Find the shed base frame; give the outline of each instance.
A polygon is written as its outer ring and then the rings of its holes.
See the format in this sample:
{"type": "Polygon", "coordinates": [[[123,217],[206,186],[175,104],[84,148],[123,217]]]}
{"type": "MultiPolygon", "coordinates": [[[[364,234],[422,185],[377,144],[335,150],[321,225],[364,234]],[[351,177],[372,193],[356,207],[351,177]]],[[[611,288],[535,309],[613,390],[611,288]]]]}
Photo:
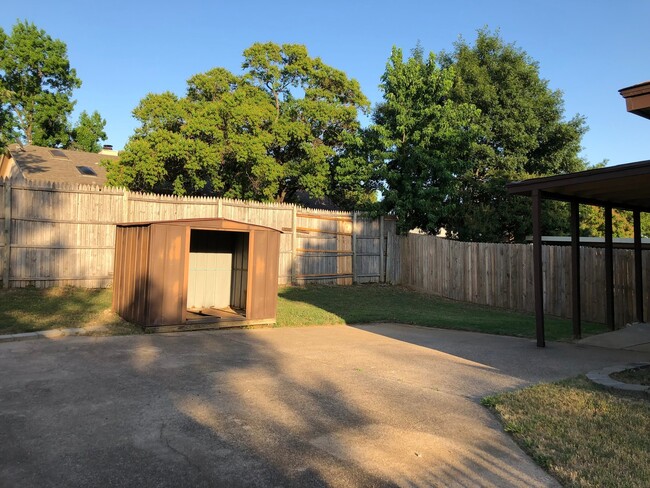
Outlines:
{"type": "Polygon", "coordinates": [[[252,326],[267,326],[276,324],[276,319],[261,319],[239,320],[223,320],[207,317],[206,318],[194,320],[190,323],[174,325],[144,326],[145,333],[189,332],[191,331],[214,330],[236,328],[240,328],[252,326]]]}

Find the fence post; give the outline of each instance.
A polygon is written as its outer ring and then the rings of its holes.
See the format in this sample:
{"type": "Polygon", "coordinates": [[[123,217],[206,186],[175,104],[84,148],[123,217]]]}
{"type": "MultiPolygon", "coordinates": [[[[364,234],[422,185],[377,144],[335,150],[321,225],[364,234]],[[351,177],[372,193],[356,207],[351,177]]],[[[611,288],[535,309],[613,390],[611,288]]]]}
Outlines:
{"type": "Polygon", "coordinates": [[[381,283],[386,281],[385,278],[384,247],[384,220],[383,215],[379,217],[379,253],[380,257],[379,272],[379,282],[381,283]]]}
{"type": "Polygon", "coordinates": [[[296,284],[297,280],[297,271],[296,260],[297,254],[296,250],[297,242],[297,209],[296,205],[293,205],[292,210],[292,222],[291,226],[292,230],[291,259],[291,284],[296,284]]]}
{"type": "Polygon", "coordinates": [[[127,189],[123,189],[122,200],[122,221],[125,223],[129,221],[129,212],[128,205],[129,207],[129,202],[128,195],[129,197],[129,192],[127,189]]]}
{"type": "Polygon", "coordinates": [[[353,284],[356,284],[358,280],[357,273],[357,241],[356,236],[357,212],[353,210],[352,234],[352,266],[353,280],[353,284]]]}
{"type": "Polygon", "coordinates": [[[4,247],[2,259],[3,261],[3,288],[9,288],[10,284],[11,243],[12,204],[11,203],[12,199],[11,195],[12,191],[11,179],[5,179],[4,198],[3,206],[4,208],[4,227],[3,231],[4,237],[4,247]]]}
{"type": "Polygon", "coordinates": [[[385,278],[385,282],[392,284],[394,284],[394,266],[391,260],[393,258],[391,254],[392,240],[391,236],[391,232],[388,232],[386,238],[386,259],[385,278]]]}

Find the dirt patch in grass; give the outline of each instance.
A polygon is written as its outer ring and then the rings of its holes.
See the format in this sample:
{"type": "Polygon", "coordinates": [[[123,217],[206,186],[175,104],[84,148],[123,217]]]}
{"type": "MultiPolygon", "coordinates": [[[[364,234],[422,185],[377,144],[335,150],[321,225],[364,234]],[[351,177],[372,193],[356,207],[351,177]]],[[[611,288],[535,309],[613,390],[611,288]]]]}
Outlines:
{"type": "Polygon", "coordinates": [[[125,321],[111,311],[112,289],[87,289],[67,287],[35,289],[0,289],[0,334],[9,334],[65,328],[87,328],[92,335],[120,335],[141,333],[141,329],[125,321]]]}
{"type": "Polygon", "coordinates": [[[537,385],[526,389],[486,398],[482,402],[496,413],[504,427],[534,460],[567,487],[650,487],[650,403],[647,399],[602,389],[583,377],[579,377],[555,383],[537,385]]]}
{"type": "Polygon", "coordinates": [[[625,383],[634,384],[638,384],[643,385],[650,386],[650,366],[642,366],[642,367],[630,369],[620,372],[609,375],[614,379],[625,383]]]}

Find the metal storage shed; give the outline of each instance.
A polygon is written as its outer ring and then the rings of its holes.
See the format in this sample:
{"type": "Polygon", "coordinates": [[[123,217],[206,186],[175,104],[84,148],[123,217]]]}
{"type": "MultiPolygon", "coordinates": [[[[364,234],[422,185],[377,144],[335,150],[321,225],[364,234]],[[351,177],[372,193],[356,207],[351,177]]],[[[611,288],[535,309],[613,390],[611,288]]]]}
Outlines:
{"type": "Polygon", "coordinates": [[[275,322],[277,299],[280,230],[219,218],[117,224],[115,248],[113,310],[128,321],[156,330],[186,330],[238,325],[266,324],[275,322]]]}

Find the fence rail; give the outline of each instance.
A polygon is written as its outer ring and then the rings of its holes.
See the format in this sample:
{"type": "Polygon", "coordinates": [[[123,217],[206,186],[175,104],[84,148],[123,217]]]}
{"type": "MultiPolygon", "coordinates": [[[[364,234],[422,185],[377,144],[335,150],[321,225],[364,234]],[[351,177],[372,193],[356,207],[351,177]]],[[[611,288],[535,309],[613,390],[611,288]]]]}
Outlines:
{"type": "Polygon", "coordinates": [[[0,180],[0,281],[4,287],[43,287],[69,285],[88,287],[107,287],[112,283],[115,230],[115,223],[198,218],[221,217],[275,228],[284,232],[281,237],[279,282],[341,284],[385,281],[386,255],[387,235],[395,232],[395,221],[388,219],[370,219],[356,213],[308,209],[289,204],[271,204],[205,197],[173,197],[132,192],[122,189],[23,181],[0,180]]]}
{"type": "MultiPolygon", "coordinates": [[[[532,245],[522,244],[494,244],[461,242],[422,235],[412,235],[396,238],[393,252],[400,257],[389,277],[389,281],[395,282],[423,291],[456,300],[505,308],[518,311],[534,312],[533,269],[532,245]]],[[[542,248],[543,262],[544,310],[551,315],[567,318],[572,317],[571,286],[571,250],[569,246],[546,246],[542,248]]],[[[605,323],[606,319],[604,248],[583,247],[580,254],[581,264],[581,300],[583,320],[605,323]]],[[[632,250],[614,249],[615,323],[620,326],[634,321],[634,254],[632,250]]],[[[645,316],[648,316],[650,272],[650,251],[643,251],[643,268],[645,316]]]]}

